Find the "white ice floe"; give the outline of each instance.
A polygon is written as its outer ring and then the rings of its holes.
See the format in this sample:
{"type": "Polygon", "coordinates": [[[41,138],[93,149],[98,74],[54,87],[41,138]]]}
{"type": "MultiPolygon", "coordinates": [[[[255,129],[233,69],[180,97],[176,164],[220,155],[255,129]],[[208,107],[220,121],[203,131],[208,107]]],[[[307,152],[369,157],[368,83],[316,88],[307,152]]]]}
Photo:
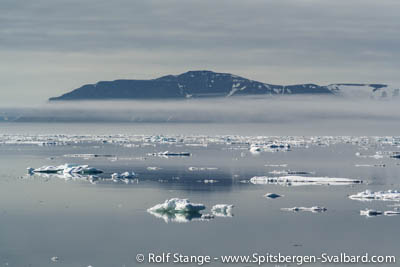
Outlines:
{"type": "Polygon", "coordinates": [[[63,156],[65,157],[80,158],[88,159],[95,158],[113,158],[117,157],[115,155],[103,154],[67,154],[63,156]]]}
{"type": "Polygon", "coordinates": [[[364,210],[360,210],[360,215],[370,217],[382,215],[384,213],[381,211],[379,211],[371,209],[366,209],[364,210]]]}
{"type": "Polygon", "coordinates": [[[192,203],[187,199],[171,198],[173,199],[166,200],[164,203],[158,204],[147,210],[149,211],[156,212],[177,213],[197,213],[206,208],[205,205],[196,203],[192,203]]]}
{"type": "Polygon", "coordinates": [[[113,173],[111,176],[112,179],[131,179],[136,177],[136,175],[133,171],[132,173],[128,172],[123,172],[125,173],[113,173]]]}
{"type": "Polygon", "coordinates": [[[54,262],[58,262],[59,261],[59,257],[55,256],[51,258],[51,261],[54,262]]]}
{"type": "Polygon", "coordinates": [[[232,213],[234,205],[222,204],[216,204],[218,205],[214,205],[211,210],[213,214],[214,215],[218,217],[233,217],[233,213],[232,213]]]}
{"type": "Polygon", "coordinates": [[[171,222],[185,223],[192,221],[208,221],[214,218],[214,216],[209,214],[204,215],[199,212],[207,208],[202,204],[197,204],[189,202],[187,199],[171,198],[173,199],[166,200],[164,203],[158,204],[153,207],[148,209],[147,212],[155,216],[155,217],[163,219],[166,223],[171,222]]]}
{"type": "Polygon", "coordinates": [[[123,172],[125,173],[113,173],[111,176],[111,180],[116,183],[120,183],[122,182],[126,184],[131,184],[135,182],[138,183],[138,178],[137,180],[136,175],[133,171],[132,173],[128,172],[123,172]]]}
{"type": "Polygon", "coordinates": [[[278,143],[266,143],[264,144],[251,144],[249,148],[249,151],[254,154],[257,154],[261,152],[270,152],[289,151],[291,147],[291,145],[290,144],[278,143]]]}
{"type": "Polygon", "coordinates": [[[394,211],[390,210],[391,211],[385,211],[384,214],[386,216],[393,216],[400,215],[400,211],[396,211],[398,210],[394,211]]]}
{"type": "Polygon", "coordinates": [[[264,195],[265,198],[274,199],[281,197],[283,197],[283,195],[281,195],[274,193],[268,193],[264,195]]]}
{"type": "Polygon", "coordinates": [[[386,167],[386,164],[382,164],[384,163],[380,164],[355,164],[355,167],[386,167]]]}
{"type": "Polygon", "coordinates": [[[202,180],[198,180],[197,182],[208,184],[218,183],[219,181],[218,180],[210,179],[206,179],[202,180]]]}
{"type": "Polygon", "coordinates": [[[189,152],[173,152],[166,151],[162,152],[154,153],[147,154],[152,156],[169,157],[174,157],[172,156],[181,157],[186,157],[191,156],[191,153],[189,152]]]}
{"type": "Polygon", "coordinates": [[[86,165],[66,164],[62,165],[56,166],[43,166],[39,168],[28,168],[28,172],[31,173],[61,173],[80,174],[97,174],[102,173],[102,171],[98,169],[86,165]]]}
{"type": "Polygon", "coordinates": [[[251,177],[250,182],[254,184],[270,184],[293,185],[291,186],[300,185],[345,185],[362,183],[362,181],[353,179],[345,178],[318,177],[298,176],[286,176],[274,177],[260,176],[256,176],[252,178],[251,177]]]}
{"type": "Polygon", "coordinates": [[[328,210],[326,208],[317,206],[312,206],[314,207],[299,207],[287,208],[283,208],[280,210],[296,212],[305,211],[316,213],[325,212],[328,210]]]}
{"type": "Polygon", "coordinates": [[[400,191],[396,190],[381,191],[375,192],[374,192],[370,190],[365,190],[365,191],[352,195],[348,197],[353,200],[368,201],[376,200],[389,201],[400,201],[400,191]]]}
{"type": "Polygon", "coordinates": [[[63,173],[82,174],[82,175],[89,174],[98,174],[104,172],[100,170],[92,167],[90,167],[87,165],[74,165],[66,164],[62,171],[63,173]]]}
{"type": "Polygon", "coordinates": [[[163,169],[159,167],[154,167],[150,166],[146,168],[148,169],[146,170],[153,171],[157,171],[163,169]]]}
{"type": "Polygon", "coordinates": [[[205,171],[218,170],[218,168],[214,167],[189,167],[188,170],[191,171],[205,171]]]}
{"type": "Polygon", "coordinates": [[[289,165],[287,164],[266,164],[263,166],[270,167],[286,167],[289,165]]]}
{"type": "Polygon", "coordinates": [[[298,175],[306,175],[315,174],[315,172],[301,171],[282,170],[274,170],[268,173],[278,175],[291,175],[289,176],[298,175]]]}

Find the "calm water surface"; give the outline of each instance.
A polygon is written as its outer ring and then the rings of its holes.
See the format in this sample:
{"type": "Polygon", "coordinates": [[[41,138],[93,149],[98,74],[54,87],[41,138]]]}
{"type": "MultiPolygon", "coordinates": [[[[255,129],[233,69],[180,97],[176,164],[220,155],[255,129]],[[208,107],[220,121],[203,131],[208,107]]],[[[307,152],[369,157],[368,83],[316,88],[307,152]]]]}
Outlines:
{"type": "MultiPolygon", "coordinates": [[[[348,199],[348,195],[368,189],[375,190],[399,189],[399,160],[389,159],[356,158],[355,154],[360,147],[350,144],[340,144],[272,153],[264,152],[254,156],[246,149],[229,150],[226,144],[212,144],[207,147],[183,147],[178,144],[161,144],[129,148],[110,144],[96,144],[70,146],[0,145],[0,266],[139,266],[135,259],[136,254],[175,252],[187,255],[209,255],[213,257],[224,255],[250,255],[254,253],[280,253],[288,255],[319,255],[324,252],[334,255],[344,252],[354,255],[360,255],[368,252],[375,255],[394,255],[400,258],[398,229],[400,216],[394,217],[382,216],[370,218],[360,216],[359,211],[366,208],[389,210],[387,202],[361,202],[348,199]],[[234,204],[233,217],[217,217],[209,221],[190,221],[186,223],[167,222],[146,212],[149,208],[172,197],[187,198],[196,203],[202,203],[207,206],[206,214],[214,204],[234,204]],[[115,172],[134,171],[139,176],[139,182],[130,184],[108,182],[90,183],[85,179],[65,179],[55,176],[28,176],[26,170],[27,166],[58,165],[66,162],[89,165],[104,170],[104,178],[115,172]],[[256,175],[267,175],[270,171],[284,169],[312,171],[318,176],[358,178],[367,182],[359,185],[349,186],[302,186],[256,185],[240,182],[256,175]],[[298,206],[312,207],[316,205],[328,208],[326,213],[286,212],[280,209],[298,206]],[[154,157],[146,154],[165,150],[192,152],[192,157],[154,157]],[[65,154],[115,154],[120,159],[100,158],[68,158],[65,154]],[[269,192],[283,194],[282,198],[270,201],[262,196],[269,192]],[[192,172],[187,169],[192,166],[218,168],[214,170],[192,172]],[[355,164],[371,164],[385,163],[386,167],[355,167],[355,164]],[[269,167],[265,164],[288,164],[288,167],[269,167]],[[204,183],[205,179],[219,180],[217,183],[204,183]],[[147,170],[149,166],[162,168],[156,171],[147,170]],[[60,257],[57,262],[50,261],[53,256],[60,257]]],[[[182,123],[178,128],[164,124],[155,128],[150,125],[122,126],[116,129],[114,125],[92,125],[86,128],[79,124],[71,124],[63,129],[60,125],[15,124],[2,124],[0,134],[52,134],[56,133],[93,134],[116,134],[120,133],[141,134],[196,134],[195,130],[182,123]]],[[[216,129],[211,125],[208,129],[210,135],[231,133],[247,135],[250,131],[246,126],[233,132],[220,126],[216,129]]],[[[375,154],[376,149],[372,147],[362,153],[375,154]]],[[[254,129],[255,135],[261,135],[264,129],[254,129]]],[[[208,266],[220,266],[225,264],[214,262],[208,266]]],[[[248,264],[236,264],[233,266],[253,266],[248,264]]],[[[315,264],[311,266],[338,266],[315,264]]],[[[202,134],[208,131],[202,127],[202,134]]]]}

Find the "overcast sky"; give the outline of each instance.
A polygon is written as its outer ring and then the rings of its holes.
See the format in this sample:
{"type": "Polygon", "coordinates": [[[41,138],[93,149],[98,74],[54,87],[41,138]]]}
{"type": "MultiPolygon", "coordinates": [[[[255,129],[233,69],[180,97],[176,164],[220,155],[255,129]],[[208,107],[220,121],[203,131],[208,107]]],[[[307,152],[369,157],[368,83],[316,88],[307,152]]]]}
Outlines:
{"type": "Polygon", "coordinates": [[[365,82],[400,83],[399,69],[400,65],[400,0],[394,0],[246,0],[37,0],[33,1],[17,0],[0,0],[0,105],[10,105],[18,103],[44,103],[48,97],[59,95],[88,83],[94,83],[100,80],[155,78],[165,74],[177,74],[190,70],[205,69],[222,72],[228,72],[264,82],[279,84],[312,83],[325,84],[340,82],[365,82]]]}

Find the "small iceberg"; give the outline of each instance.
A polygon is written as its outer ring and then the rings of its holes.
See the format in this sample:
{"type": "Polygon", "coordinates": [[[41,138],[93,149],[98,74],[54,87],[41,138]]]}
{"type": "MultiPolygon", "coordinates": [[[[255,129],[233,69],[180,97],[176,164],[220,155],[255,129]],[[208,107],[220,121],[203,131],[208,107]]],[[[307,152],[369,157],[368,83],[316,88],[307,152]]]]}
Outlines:
{"type": "Polygon", "coordinates": [[[374,192],[370,190],[365,190],[365,191],[352,195],[348,197],[353,200],[366,201],[378,200],[387,201],[400,201],[400,192],[396,190],[381,191],[375,192],[374,192]]]}
{"type": "Polygon", "coordinates": [[[358,180],[346,178],[341,178],[319,177],[295,176],[286,176],[274,177],[260,176],[256,176],[252,178],[251,177],[250,182],[254,184],[276,184],[292,186],[301,185],[345,185],[362,183],[362,180],[358,180]]]}
{"type": "Polygon", "coordinates": [[[158,204],[148,209],[147,212],[155,216],[155,217],[163,219],[166,223],[171,222],[175,222],[182,223],[189,222],[193,220],[205,221],[213,219],[212,215],[203,215],[199,212],[206,208],[204,204],[192,203],[187,199],[171,198],[173,199],[166,200],[164,203],[158,204]]]}
{"type": "Polygon", "coordinates": [[[316,213],[326,212],[328,210],[324,207],[315,206],[311,207],[302,207],[284,208],[280,209],[286,211],[299,212],[306,211],[316,213]]]}
{"type": "Polygon", "coordinates": [[[148,209],[148,211],[157,212],[178,213],[197,213],[205,209],[205,205],[202,204],[192,203],[187,199],[171,198],[173,199],[166,200],[164,203],[158,204],[148,209]]]}
{"type": "Polygon", "coordinates": [[[216,216],[217,217],[233,217],[233,213],[232,213],[234,205],[222,204],[216,204],[218,205],[214,205],[211,210],[212,214],[216,216]]]}
{"type": "Polygon", "coordinates": [[[265,198],[274,199],[279,198],[284,196],[274,193],[268,193],[264,195],[265,198]]]}

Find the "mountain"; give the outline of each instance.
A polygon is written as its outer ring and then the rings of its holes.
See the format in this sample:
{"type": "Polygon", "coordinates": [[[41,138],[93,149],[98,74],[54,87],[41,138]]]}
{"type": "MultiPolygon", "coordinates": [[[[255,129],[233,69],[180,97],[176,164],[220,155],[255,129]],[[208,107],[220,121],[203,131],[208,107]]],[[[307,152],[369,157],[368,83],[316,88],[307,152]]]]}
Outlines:
{"type": "Polygon", "coordinates": [[[386,85],[382,84],[333,84],[326,86],[322,86],[314,84],[304,84],[284,86],[264,83],[247,79],[242,77],[226,73],[218,73],[210,71],[189,71],[179,75],[168,75],[156,79],[146,80],[126,80],[102,81],[95,84],[91,84],[85,85],[61,96],[50,98],[49,101],[66,100],[96,100],[119,99],[177,99],[211,97],[226,97],[248,95],[317,94],[334,95],[360,95],[372,97],[387,97],[399,95],[399,89],[390,88],[386,85]]]}

